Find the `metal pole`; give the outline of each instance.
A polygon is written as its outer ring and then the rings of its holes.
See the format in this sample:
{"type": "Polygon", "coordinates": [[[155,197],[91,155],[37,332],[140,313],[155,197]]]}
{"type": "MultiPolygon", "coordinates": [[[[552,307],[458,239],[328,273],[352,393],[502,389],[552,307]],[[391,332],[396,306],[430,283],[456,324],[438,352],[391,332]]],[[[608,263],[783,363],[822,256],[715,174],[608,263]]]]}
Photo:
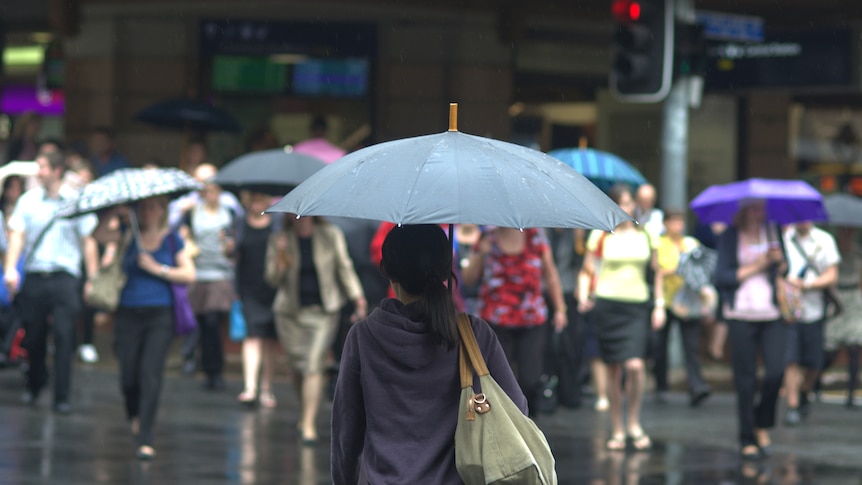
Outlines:
{"type": "MultiPolygon", "coordinates": [[[[660,204],[663,209],[684,210],[688,207],[688,163],[687,156],[688,148],[689,100],[689,90],[690,76],[677,76],[674,82],[670,92],[663,104],[662,136],[661,145],[661,181],[660,204]]],[[[694,0],[674,0],[675,18],[682,23],[695,23],[694,0]]]]}

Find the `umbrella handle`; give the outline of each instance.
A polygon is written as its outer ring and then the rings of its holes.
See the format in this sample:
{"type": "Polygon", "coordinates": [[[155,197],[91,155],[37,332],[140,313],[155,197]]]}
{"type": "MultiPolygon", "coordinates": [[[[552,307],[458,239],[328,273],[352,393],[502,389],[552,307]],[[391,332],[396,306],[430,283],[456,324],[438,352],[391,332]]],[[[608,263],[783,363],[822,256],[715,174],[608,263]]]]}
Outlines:
{"type": "Polygon", "coordinates": [[[143,248],[142,241],[139,224],[137,218],[135,207],[131,207],[129,211],[130,224],[132,229],[135,240],[138,247],[138,250],[144,252],[143,248]]]}
{"type": "Polygon", "coordinates": [[[449,122],[449,131],[454,132],[458,131],[457,125],[458,107],[458,103],[450,103],[449,122]]]}

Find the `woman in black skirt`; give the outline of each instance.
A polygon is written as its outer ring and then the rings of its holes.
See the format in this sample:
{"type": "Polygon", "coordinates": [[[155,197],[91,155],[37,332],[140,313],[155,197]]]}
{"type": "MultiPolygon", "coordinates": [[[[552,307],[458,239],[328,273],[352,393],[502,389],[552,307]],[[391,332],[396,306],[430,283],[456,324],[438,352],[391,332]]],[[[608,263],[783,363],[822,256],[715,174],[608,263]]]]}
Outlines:
{"type": "Polygon", "coordinates": [[[263,408],[273,408],[278,404],[271,388],[276,356],[278,349],[278,340],[272,308],[276,290],[265,282],[263,277],[267,244],[276,220],[271,215],[262,213],[272,204],[273,197],[259,193],[244,193],[242,198],[246,209],[246,217],[236,243],[236,264],[237,292],[243,305],[243,312],[247,326],[245,339],[242,346],[244,389],[238,397],[240,403],[250,405],[258,401],[263,408]]]}
{"type": "MultiPolygon", "coordinates": [[[[587,244],[587,252],[578,287],[579,305],[581,313],[591,312],[602,356],[608,367],[608,394],[613,434],[606,444],[609,450],[624,451],[628,439],[635,450],[648,450],[653,443],[640,424],[640,412],[646,377],[644,360],[646,355],[651,322],[653,329],[661,329],[666,319],[662,290],[661,272],[656,271],[655,238],[631,221],[616,226],[614,233],[593,232],[587,244]],[[624,422],[623,411],[623,394],[627,400],[627,411],[624,422]],[[625,391],[622,384],[624,371],[626,378],[625,391]]],[[[618,185],[610,188],[609,195],[628,214],[633,214],[635,206],[631,191],[627,186],[618,185]]]]}

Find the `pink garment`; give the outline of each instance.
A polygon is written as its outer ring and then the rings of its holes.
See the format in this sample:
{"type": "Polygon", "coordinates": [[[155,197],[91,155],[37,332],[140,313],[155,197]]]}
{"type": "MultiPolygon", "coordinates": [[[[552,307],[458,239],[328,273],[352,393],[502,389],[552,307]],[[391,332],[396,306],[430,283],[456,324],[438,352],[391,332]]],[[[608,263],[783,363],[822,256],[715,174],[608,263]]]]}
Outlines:
{"type": "MultiPolygon", "coordinates": [[[[773,287],[766,271],[762,271],[741,282],[735,297],[735,304],[732,309],[725,303],[724,310],[724,317],[731,320],[754,321],[771,321],[779,319],[781,315],[779,310],[773,302],[773,287]]],[[[738,258],[739,266],[750,265],[769,250],[765,231],[761,236],[761,244],[744,244],[740,241],[738,248],[738,258]]]]}
{"type": "Polygon", "coordinates": [[[295,153],[301,153],[315,157],[328,164],[337,160],[345,155],[346,151],[331,143],[324,138],[314,138],[298,143],[292,147],[295,153]]]}

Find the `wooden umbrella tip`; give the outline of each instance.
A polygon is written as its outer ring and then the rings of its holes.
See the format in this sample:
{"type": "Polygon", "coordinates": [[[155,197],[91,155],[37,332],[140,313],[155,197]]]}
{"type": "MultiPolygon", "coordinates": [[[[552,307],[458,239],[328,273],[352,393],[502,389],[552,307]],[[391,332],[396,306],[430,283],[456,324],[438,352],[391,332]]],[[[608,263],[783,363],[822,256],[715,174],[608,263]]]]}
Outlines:
{"type": "Polygon", "coordinates": [[[458,131],[457,125],[458,109],[458,103],[450,103],[449,118],[449,131],[458,131]]]}

